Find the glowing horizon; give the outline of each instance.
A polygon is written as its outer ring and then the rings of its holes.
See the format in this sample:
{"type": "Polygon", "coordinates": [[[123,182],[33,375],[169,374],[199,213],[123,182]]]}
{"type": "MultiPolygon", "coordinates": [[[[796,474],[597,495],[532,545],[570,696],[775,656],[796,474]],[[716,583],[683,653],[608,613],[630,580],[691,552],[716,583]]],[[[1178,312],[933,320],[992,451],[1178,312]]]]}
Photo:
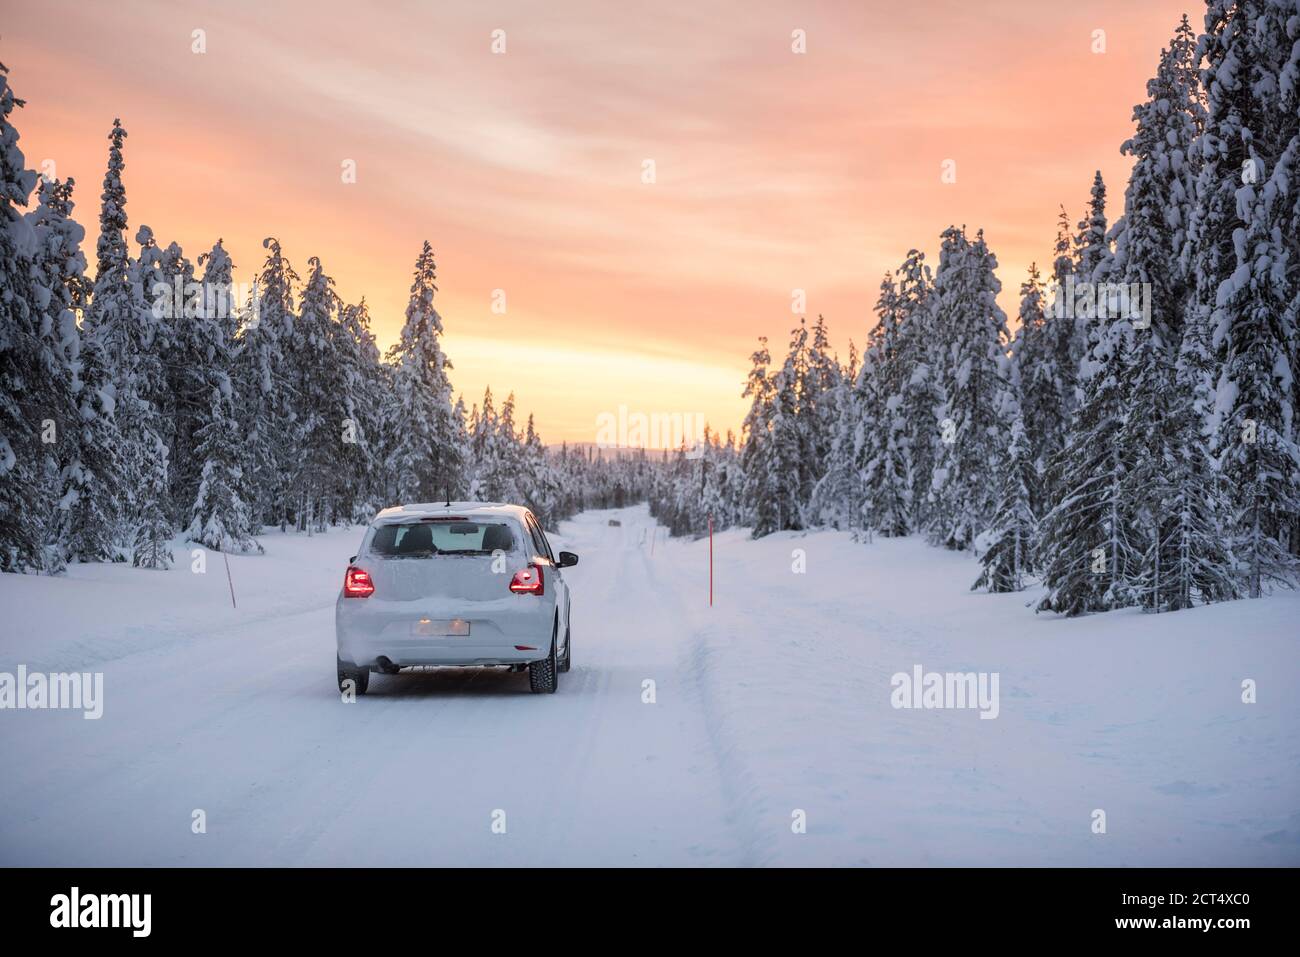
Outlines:
{"type": "Polygon", "coordinates": [[[808,320],[824,314],[840,356],[871,327],[880,278],[914,246],[935,257],[940,230],[953,223],[982,228],[999,260],[1003,307],[1014,321],[1017,290],[1031,261],[1048,262],[1060,203],[1077,222],[1095,169],[1106,177],[1110,222],[1120,213],[1128,163],[1118,152],[1160,53],[1184,10],[1200,25],[1201,4],[1100,2],[1087,8],[1045,10],[1024,0],[990,11],[939,1],[901,10],[881,4],[817,7],[772,3],[716,8],[674,3],[643,10],[576,1],[541,11],[521,3],[442,10],[410,1],[360,19],[343,3],[286,4],[274,10],[126,1],[109,9],[54,2],[8,10],[0,57],[26,107],[13,115],[30,168],[52,158],[57,176],[76,178],[77,219],[87,227],[86,256],[92,261],[108,131],[117,115],[130,133],[125,148],[129,240],[147,223],[162,244],[177,241],[192,261],[222,237],[243,282],[261,268],[263,238],[276,235],[299,272],[318,255],[346,301],[367,300],[381,348],[393,343],[401,327],[413,263],[424,239],[434,244],[453,385],[469,408],[490,384],[496,396],[516,393],[520,426],[531,411],[546,442],[594,442],[599,418],[624,406],[648,413],[702,414],[717,432],[739,431],[748,358],[761,334],[779,355],[800,315],[791,312],[792,290],[806,290],[808,320]],[[942,162],[956,161],[957,182],[941,182],[942,162]],[[807,53],[790,50],[795,29],[806,31],[807,53]],[[505,290],[507,312],[493,313],[494,290],[505,290]],[[497,29],[505,31],[506,53],[491,52],[497,29]],[[655,183],[641,182],[646,159],[655,161],[655,183]],[[355,184],[340,175],[347,159],[357,163],[355,184]],[[204,30],[205,53],[192,52],[195,29],[204,30]],[[1105,30],[1105,53],[1094,53],[1094,30],[1105,30]]]}

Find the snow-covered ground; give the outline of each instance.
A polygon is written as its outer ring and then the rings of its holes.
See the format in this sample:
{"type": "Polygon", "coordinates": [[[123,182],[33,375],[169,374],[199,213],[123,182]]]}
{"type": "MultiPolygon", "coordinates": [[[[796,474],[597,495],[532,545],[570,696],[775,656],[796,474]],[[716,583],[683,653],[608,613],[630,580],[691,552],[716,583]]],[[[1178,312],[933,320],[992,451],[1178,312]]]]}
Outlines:
{"type": "Polygon", "coordinates": [[[519,864],[1300,865],[1300,596],[1289,594],[1160,616],[1123,612],[1065,621],[1030,612],[1034,593],[1000,596],[969,593],[973,560],[907,540],[855,544],[844,533],[777,534],[756,542],[733,530],[715,538],[715,605],[708,607],[708,542],[668,541],[639,507],[579,515],[555,536],[583,558],[567,575],[575,594],[574,666],[555,696],[529,695],[526,676],[485,669],[373,677],[370,696],[343,704],[334,685],[332,607],[346,560],[362,536],[360,528],[309,537],[265,535],[266,555],[230,558],[238,609],[232,609],[221,555],[209,554],[206,574],[192,574],[187,551],[169,573],[80,565],[61,578],[0,575],[0,672],[103,671],[103,718],[86,721],[78,711],[0,710],[0,864],[121,865],[519,864]],[[986,721],[977,710],[908,710],[891,707],[891,675],[924,671],[999,673],[998,717],[986,721]],[[1256,681],[1258,703],[1242,703],[1243,680],[1256,681]],[[194,810],[206,813],[206,833],[191,832],[194,810]],[[1106,812],[1106,834],[1092,832],[1096,809],[1106,812]]]}

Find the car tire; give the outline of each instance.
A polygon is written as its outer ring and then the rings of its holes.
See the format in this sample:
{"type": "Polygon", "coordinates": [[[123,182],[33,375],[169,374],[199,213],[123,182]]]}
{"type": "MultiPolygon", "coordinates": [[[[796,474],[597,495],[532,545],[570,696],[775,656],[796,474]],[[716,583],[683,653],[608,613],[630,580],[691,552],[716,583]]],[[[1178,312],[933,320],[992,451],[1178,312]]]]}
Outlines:
{"type": "Polygon", "coordinates": [[[556,692],[558,684],[558,666],[556,654],[557,635],[553,634],[550,650],[547,658],[529,663],[529,672],[530,690],[535,694],[550,694],[556,692]]]}
{"type": "Polygon", "coordinates": [[[572,640],[571,631],[571,627],[566,627],[566,650],[565,655],[558,666],[561,673],[568,673],[571,668],[571,663],[572,649],[571,644],[572,640]]]}
{"type": "Polygon", "coordinates": [[[353,681],[353,690],[357,696],[366,694],[368,689],[369,669],[358,668],[352,665],[344,663],[338,658],[337,670],[338,684],[340,693],[345,692],[345,681],[353,681]]]}

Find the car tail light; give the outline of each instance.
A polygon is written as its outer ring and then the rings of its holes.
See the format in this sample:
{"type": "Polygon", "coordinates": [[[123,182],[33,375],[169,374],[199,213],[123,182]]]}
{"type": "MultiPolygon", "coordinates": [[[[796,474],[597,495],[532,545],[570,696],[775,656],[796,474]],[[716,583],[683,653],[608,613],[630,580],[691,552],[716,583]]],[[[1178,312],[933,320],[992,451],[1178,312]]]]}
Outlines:
{"type": "Polygon", "coordinates": [[[369,573],[363,569],[350,565],[347,570],[343,589],[345,597],[356,598],[365,598],[373,594],[375,590],[372,579],[369,573]]]}
{"type": "Polygon", "coordinates": [[[509,585],[509,591],[520,594],[531,594],[539,596],[544,595],[544,583],[541,565],[533,564],[516,572],[509,585]]]}

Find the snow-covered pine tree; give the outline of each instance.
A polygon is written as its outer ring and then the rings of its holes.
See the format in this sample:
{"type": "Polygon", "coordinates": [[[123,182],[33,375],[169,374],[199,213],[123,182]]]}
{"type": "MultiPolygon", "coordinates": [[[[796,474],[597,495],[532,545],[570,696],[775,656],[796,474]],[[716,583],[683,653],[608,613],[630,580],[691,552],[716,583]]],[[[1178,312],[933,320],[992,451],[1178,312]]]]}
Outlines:
{"type": "Polygon", "coordinates": [[[162,359],[170,334],[170,323],[150,293],[154,279],[168,280],[164,251],[157,248],[150,228],[142,225],[136,237],[142,247],[140,257],[129,266],[130,285],[136,306],[135,326],[126,335],[127,346],[135,352],[128,357],[128,373],[119,389],[121,415],[128,452],[128,478],[137,492],[131,519],[134,564],[139,568],[168,569],[174,559],[168,542],[172,534],[170,491],[169,421],[164,412],[167,400],[167,383],[162,359]]]}
{"type": "Polygon", "coordinates": [[[1206,118],[1197,65],[1196,36],[1184,15],[1168,47],[1162,51],[1156,74],[1147,84],[1148,99],[1134,107],[1135,134],[1121,146],[1121,152],[1135,159],[1126,191],[1123,223],[1116,240],[1114,276],[1124,284],[1143,284],[1149,291],[1151,334],[1157,343],[1174,355],[1178,349],[1191,288],[1181,256],[1186,240],[1199,167],[1192,149],[1206,118]]]}
{"type": "Polygon", "coordinates": [[[1102,175],[1099,169],[1095,173],[1085,218],[1079,222],[1075,244],[1077,252],[1076,274],[1078,283],[1094,282],[1100,279],[1110,252],[1107,236],[1105,205],[1106,201],[1106,190],[1102,175]]]}
{"type": "Polygon", "coordinates": [[[219,282],[230,283],[230,260],[218,243],[214,250],[198,257],[208,264],[203,283],[196,282],[195,268],[176,242],[159,251],[153,289],[146,289],[148,299],[160,315],[160,325],[166,331],[159,345],[165,388],[157,403],[165,421],[165,435],[169,450],[169,496],[176,526],[187,527],[203,464],[196,455],[196,432],[210,412],[209,392],[214,382],[232,370],[221,366],[217,343],[224,336],[217,303],[210,309],[204,304],[205,293],[216,294],[219,282]]]}
{"type": "MultiPolygon", "coordinates": [[[[805,380],[802,390],[805,422],[809,435],[809,445],[812,469],[808,478],[814,487],[824,473],[832,446],[840,410],[837,404],[841,396],[840,386],[842,371],[831,349],[824,317],[819,314],[813,328],[812,341],[808,350],[805,380]]],[[[811,495],[811,486],[807,494],[811,495]]]]}
{"type": "Polygon", "coordinates": [[[370,321],[367,303],[364,298],[356,305],[341,305],[336,332],[344,359],[346,420],[352,424],[346,432],[341,458],[340,490],[342,515],[354,523],[366,523],[381,506],[379,491],[382,457],[383,407],[379,398],[388,394],[370,321]]]}
{"type": "Polygon", "coordinates": [[[18,207],[26,207],[37,180],[35,172],[27,169],[10,114],[24,102],[14,97],[7,78],[7,69],[0,63],[0,571],[43,569],[50,565],[44,540],[58,490],[51,477],[58,474],[58,458],[53,446],[42,441],[45,420],[55,422],[66,411],[67,399],[60,395],[62,378],[59,360],[41,331],[47,319],[46,298],[50,292],[32,276],[36,247],[32,227],[18,207]]]}
{"type": "MultiPolygon", "coordinates": [[[[78,340],[72,375],[76,414],[72,440],[72,456],[65,467],[62,479],[61,518],[63,530],[56,538],[64,544],[68,561],[97,562],[119,560],[118,538],[123,518],[123,441],[116,422],[116,389],[111,375],[108,351],[102,337],[95,331],[88,306],[90,285],[81,272],[85,259],[78,248],[71,268],[77,277],[68,276],[68,288],[73,292],[67,305],[80,309],[85,320],[78,332],[78,340]]],[[[71,221],[71,180],[67,181],[68,194],[51,203],[79,238],[82,229],[71,221]]]]}
{"type": "Polygon", "coordinates": [[[193,505],[191,522],[187,531],[187,537],[217,551],[262,552],[262,547],[254,537],[253,515],[247,503],[237,424],[232,407],[232,395],[219,387],[212,389],[209,412],[196,432],[197,445],[194,456],[202,462],[200,482],[193,505]]]}
{"type": "Polygon", "coordinates": [[[237,413],[244,438],[244,464],[253,497],[255,535],[263,524],[288,526],[291,510],[290,479],[296,467],[295,457],[299,447],[288,356],[294,329],[294,285],[300,280],[275,237],[267,237],[262,245],[269,252],[255,283],[251,301],[246,305],[236,357],[236,394],[241,398],[237,413]]]}
{"type": "Polygon", "coordinates": [[[881,284],[876,307],[878,322],[869,335],[864,351],[857,393],[861,415],[854,454],[854,460],[862,485],[862,526],[887,538],[908,535],[911,506],[908,470],[906,423],[900,414],[903,400],[902,366],[899,357],[899,338],[905,315],[892,274],[887,273],[881,284]]]}
{"type": "Polygon", "coordinates": [[[1184,16],[1147,87],[1148,100],[1134,108],[1137,131],[1121,150],[1135,158],[1125,197],[1125,214],[1117,236],[1113,275],[1128,288],[1141,288],[1151,327],[1135,329],[1121,387],[1128,418],[1118,441],[1130,460],[1123,483],[1124,523],[1131,533],[1136,558],[1128,577],[1133,599],[1151,611],[1173,610],[1234,595],[1229,555],[1217,526],[1222,510],[1203,431],[1208,371],[1204,324],[1199,310],[1189,310],[1190,285],[1180,260],[1195,182],[1195,163],[1188,158],[1204,120],[1193,32],[1184,16]],[[1194,327],[1183,334],[1187,315],[1194,327]]]}
{"type": "Polygon", "coordinates": [[[235,412],[235,358],[237,318],[232,285],[232,263],[219,239],[212,249],[199,257],[198,264],[205,267],[199,301],[186,310],[183,323],[177,324],[177,356],[196,365],[185,377],[176,380],[184,389],[185,425],[177,442],[197,464],[198,479],[187,515],[187,537],[219,551],[262,551],[254,536],[257,530],[248,479],[247,457],[235,412]],[[191,390],[204,381],[208,384],[208,407],[199,414],[191,390]]]}
{"type": "Polygon", "coordinates": [[[516,398],[512,391],[502,404],[497,420],[497,455],[493,461],[489,481],[490,486],[497,490],[494,500],[505,502],[518,502],[524,497],[519,485],[519,479],[522,473],[522,443],[515,425],[516,398]]]}
{"type": "Polygon", "coordinates": [[[776,521],[775,530],[798,530],[803,528],[803,511],[811,496],[810,437],[806,430],[807,419],[803,414],[800,391],[803,383],[806,365],[806,328],[802,322],[793,330],[789,351],[781,370],[775,376],[772,385],[770,448],[766,461],[767,475],[764,483],[771,497],[776,521]]]}
{"type": "Polygon", "coordinates": [[[1237,597],[1233,559],[1221,527],[1225,519],[1221,488],[1209,452],[1204,430],[1211,362],[1201,314],[1192,312],[1182,335],[1181,353],[1176,364],[1171,353],[1150,330],[1135,333],[1130,373],[1125,384],[1129,414],[1118,442],[1133,456],[1121,495],[1126,505],[1125,520],[1133,530],[1137,553],[1128,584],[1134,600],[1150,611],[1174,610],[1237,597]]]}
{"type": "Polygon", "coordinates": [[[781,526],[772,480],[773,472],[770,464],[773,457],[772,436],[772,423],[775,413],[775,377],[768,373],[771,357],[766,337],[759,337],[759,346],[751,355],[751,367],[742,396],[752,400],[743,424],[741,462],[745,478],[743,499],[747,506],[747,518],[755,538],[771,533],[781,526]]]}
{"type": "Polygon", "coordinates": [[[561,518],[559,477],[555,475],[555,470],[533,420],[533,416],[530,412],[524,431],[524,442],[521,450],[524,502],[542,524],[552,526],[561,518]]]}
{"type": "Polygon", "coordinates": [[[1021,365],[1020,374],[1024,394],[1023,413],[1034,457],[1044,476],[1043,507],[1058,500],[1060,490],[1051,485],[1052,477],[1047,467],[1064,445],[1072,416],[1077,405],[1078,368],[1087,350],[1087,325],[1076,317],[1069,295],[1070,283],[1076,272],[1068,214],[1061,206],[1050,280],[1046,291],[1041,347],[1032,347],[1032,358],[1021,365]]]}
{"type": "Polygon", "coordinates": [[[521,452],[513,421],[515,400],[513,393],[509,395],[498,412],[489,386],[485,392],[482,409],[475,423],[470,441],[473,475],[471,483],[471,496],[478,500],[505,502],[519,501],[523,494],[518,485],[521,466],[521,452]]]}
{"type": "Polygon", "coordinates": [[[160,434],[152,429],[144,429],[133,447],[142,459],[138,462],[137,509],[134,524],[133,563],[137,568],[164,569],[171,567],[173,557],[169,543],[173,530],[167,513],[168,491],[168,449],[160,434]]]}
{"type": "Polygon", "coordinates": [[[1034,514],[1043,514],[1049,500],[1044,480],[1047,462],[1059,447],[1069,422],[1062,417],[1061,386],[1053,343],[1049,335],[1044,289],[1040,272],[1035,263],[1031,263],[1027,277],[1020,288],[1019,322],[1012,349],[1013,377],[1019,389],[1021,413],[1030,460],[1038,477],[1030,486],[1030,501],[1034,514]]]}
{"type": "Polygon", "coordinates": [[[336,516],[341,488],[340,463],[344,456],[351,395],[347,357],[335,318],[340,303],[331,277],[325,273],[319,257],[309,258],[310,271],[302,292],[291,356],[294,414],[299,451],[292,484],[295,515],[299,531],[324,531],[336,516]]]}
{"type": "Polygon", "coordinates": [[[124,167],[122,147],[127,134],[117,119],[109,135],[110,149],[102,196],[96,276],[86,324],[103,356],[103,366],[112,387],[111,405],[122,443],[120,496],[124,518],[120,541],[132,547],[133,561],[137,566],[159,568],[170,565],[167,460],[162,418],[153,400],[165,390],[158,350],[161,324],[145,297],[143,281],[152,265],[153,250],[152,233],[144,226],[138,233],[144,255],[138,263],[130,259],[126,242],[126,198],[121,176],[124,167]]]}
{"type": "Polygon", "coordinates": [[[939,340],[944,346],[941,384],[945,400],[938,414],[941,443],[934,481],[936,510],[928,532],[933,542],[954,549],[967,549],[992,520],[998,492],[989,478],[997,474],[1007,443],[1001,414],[1009,388],[1007,351],[1011,340],[1005,315],[995,300],[1001,286],[995,274],[996,259],[988,248],[981,230],[972,243],[961,228],[951,227],[944,232],[939,269],[935,276],[935,313],[942,325],[939,340]]]}
{"type": "Polygon", "coordinates": [[[900,318],[897,353],[898,380],[902,391],[897,416],[905,427],[901,439],[906,460],[911,529],[926,529],[932,517],[932,489],[934,468],[939,456],[941,434],[935,416],[943,398],[939,372],[939,344],[935,335],[938,326],[932,299],[933,283],[922,253],[912,248],[897,272],[897,308],[900,318]]]}
{"type": "Polygon", "coordinates": [[[77,393],[76,453],[65,474],[62,505],[66,508],[66,544],[68,561],[95,562],[121,560],[117,537],[122,524],[123,481],[124,469],[121,437],[115,418],[115,389],[108,371],[107,352],[93,330],[83,331],[78,358],[80,387],[77,393]]]}
{"type": "Polygon", "coordinates": [[[441,348],[442,320],[432,304],[437,291],[434,253],[426,240],[416,263],[405,323],[399,340],[388,352],[388,361],[396,365],[389,416],[392,446],[387,467],[396,477],[399,501],[434,501],[444,497],[455,497],[466,485],[465,448],[457,443],[458,430],[453,419],[451,387],[446,371],[451,367],[441,348]]]}
{"type": "Polygon", "coordinates": [[[1258,598],[1271,580],[1294,584],[1297,564],[1290,539],[1300,510],[1300,453],[1296,429],[1297,300],[1300,295],[1300,268],[1296,261],[1300,215],[1294,191],[1300,152],[1300,113],[1297,109],[1297,43],[1300,39],[1300,17],[1289,4],[1255,0],[1210,0],[1198,52],[1205,58],[1204,86],[1208,93],[1208,115],[1197,149],[1202,166],[1197,185],[1197,206],[1189,232],[1191,274],[1197,278],[1196,304],[1207,319],[1219,366],[1213,426],[1220,469],[1234,510],[1226,532],[1243,572],[1247,594],[1258,598]]]}
{"type": "Polygon", "coordinates": [[[1004,415],[1008,421],[1009,446],[1000,459],[1000,473],[989,478],[998,484],[998,500],[990,527],[976,538],[975,548],[982,565],[982,572],[972,586],[972,590],[983,588],[991,592],[1019,591],[1024,587],[1025,579],[1033,567],[1038,525],[1031,505],[1032,491],[1039,479],[1018,403],[1010,396],[1004,415]]]}
{"type": "Polygon", "coordinates": [[[43,376],[29,386],[41,395],[38,401],[47,408],[41,421],[43,442],[44,472],[41,497],[28,503],[33,518],[42,522],[42,570],[55,573],[66,563],[69,536],[68,507],[75,493],[70,470],[78,460],[78,433],[80,424],[76,393],[83,387],[79,375],[80,336],[75,312],[84,306],[89,290],[81,245],[85,230],[71,218],[74,180],[42,179],[37,206],[25,216],[32,233],[32,278],[38,315],[37,339],[43,376]]]}
{"type": "Polygon", "coordinates": [[[1139,563],[1142,544],[1132,525],[1125,481],[1133,456],[1121,443],[1129,412],[1124,386],[1132,341],[1132,328],[1127,318],[1093,319],[1090,354],[1080,367],[1082,399],[1073,416],[1064,447],[1048,463],[1048,480],[1058,492],[1053,509],[1041,520],[1039,550],[1044,583],[1049,591],[1037,607],[1070,615],[1106,610],[1133,603],[1133,570],[1139,563]]]}
{"type": "MultiPolygon", "coordinates": [[[[859,363],[854,344],[850,342],[850,363],[843,368],[836,389],[838,394],[834,401],[837,417],[831,428],[831,444],[821,476],[813,490],[808,511],[811,522],[843,530],[859,528],[863,495],[863,488],[855,457],[855,450],[862,417],[861,398],[858,394],[859,363]]],[[[740,502],[745,500],[743,483],[733,486],[731,495],[740,502]]],[[[733,523],[744,521],[743,512],[737,512],[732,519],[733,523]]],[[[738,456],[731,465],[741,472],[738,456]]]]}

